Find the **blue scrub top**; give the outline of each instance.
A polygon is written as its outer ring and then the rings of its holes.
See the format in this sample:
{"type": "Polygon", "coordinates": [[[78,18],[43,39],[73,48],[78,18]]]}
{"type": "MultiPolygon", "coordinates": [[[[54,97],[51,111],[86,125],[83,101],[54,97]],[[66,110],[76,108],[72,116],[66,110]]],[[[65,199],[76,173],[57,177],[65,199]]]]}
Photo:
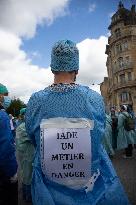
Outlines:
{"type": "Polygon", "coordinates": [[[106,152],[103,148],[101,144],[102,138],[104,136],[105,124],[105,110],[103,100],[101,96],[96,92],[92,90],[85,86],[77,85],[70,85],[61,84],[54,86],[50,86],[39,92],[33,94],[28,103],[26,113],[26,128],[29,135],[36,147],[36,151],[33,170],[32,185],[32,197],[34,205],[102,205],[129,205],[129,202],[121,184],[118,178],[110,160],[106,152]],[[90,138],[92,146],[92,157],[91,174],[93,175],[99,168],[100,174],[94,185],[93,190],[86,193],[84,189],[80,190],[74,190],[63,185],[59,185],[59,184],[49,180],[47,178],[43,173],[41,169],[40,152],[40,124],[42,119],[57,118],[57,117],[72,118],[84,118],[89,119],[94,121],[94,129],[90,131],[90,138]]]}
{"type": "Polygon", "coordinates": [[[10,122],[9,117],[5,111],[1,110],[0,111],[0,171],[6,175],[8,177],[12,177],[17,171],[17,163],[15,155],[15,148],[13,143],[13,139],[10,126],[10,122]]]}

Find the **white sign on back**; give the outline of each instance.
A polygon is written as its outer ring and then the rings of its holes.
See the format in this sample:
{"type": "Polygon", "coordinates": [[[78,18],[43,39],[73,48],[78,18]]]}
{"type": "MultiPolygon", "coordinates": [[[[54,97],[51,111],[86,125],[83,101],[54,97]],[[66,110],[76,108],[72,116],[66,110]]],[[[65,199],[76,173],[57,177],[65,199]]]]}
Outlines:
{"type": "Polygon", "coordinates": [[[41,156],[42,170],[46,177],[51,180],[60,184],[62,184],[72,188],[78,189],[84,186],[88,181],[91,177],[91,146],[90,127],[84,127],[78,126],[81,128],[75,128],[75,124],[74,123],[74,128],[60,128],[56,126],[57,128],[48,127],[46,123],[42,123],[41,130],[41,156]]]}

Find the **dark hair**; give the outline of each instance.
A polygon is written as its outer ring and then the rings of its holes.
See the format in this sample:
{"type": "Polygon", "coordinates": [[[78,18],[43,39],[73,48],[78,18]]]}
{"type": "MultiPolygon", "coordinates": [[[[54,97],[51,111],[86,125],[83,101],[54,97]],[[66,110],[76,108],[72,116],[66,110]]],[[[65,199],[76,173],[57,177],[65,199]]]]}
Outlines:
{"type": "Polygon", "coordinates": [[[121,110],[125,110],[125,108],[122,104],[120,107],[121,110]]]}
{"type": "Polygon", "coordinates": [[[3,109],[5,108],[1,105],[1,104],[0,102],[0,110],[3,109]]]}
{"type": "Polygon", "coordinates": [[[132,113],[130,112],[134,112],[133,111],[132,105],[128,105],[127,108],[127,112],[132,113]]]}
{"type": "Polygon", "coordinates": [[[52,73],[56,75],[62,73],[72,73],[70,74],[74,73],[77,74],[79,72],[76,70],[72,71],[52,71],[52,73]]]}

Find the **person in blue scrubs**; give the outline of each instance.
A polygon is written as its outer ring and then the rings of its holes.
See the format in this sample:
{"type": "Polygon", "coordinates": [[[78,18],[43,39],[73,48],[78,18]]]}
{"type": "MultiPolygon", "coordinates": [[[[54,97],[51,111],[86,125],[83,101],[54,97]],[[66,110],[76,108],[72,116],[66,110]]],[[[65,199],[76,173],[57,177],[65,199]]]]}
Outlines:
{"type": "Polygon", "coordinates": [[[25,114],[26,108],[22,108],[20,111],[20,123],[16,129],[16,148],[18,159],[19,170],[20,176],[20,180],[22,183],[22,192],[23,200],[26,202],[31,202],[31,184],[32,170],[32,166],[34,154],[35,150],[33,145],[27,135],[25,125],[25,114]]]}
{"type": "MultiPolygon", "coordinates": [[[[33,94],[28,102],[26,112],[26,129],[35,146],[36,150],[33,167],[32,186],[32,195],[33,205],[116,205],[128,205],[130,204],[118,177],[106,152],[101,143],[105,128],[105,109],[102,97],[96,92],[90,89],[86,86],[80,85],[75,83],[79,68],[79,51],[75,43],[70,40],[60,40],[53,46],[51,56],[51,69],[54,76],[54,83],[42,90],[33,94]],[[85,152],[88,148],[88,144],[83,148],[85,140],[81,138],[88,139],[86,134],[81,133],[82,128],[86,130],[90,126],[89,122],[92,122],[92,126],[89,131],[90,149],[87,151],[86,160],[89,159],[90,169],[90,179],[86,184],[82,184],[80,180],[76,180],[72,178],[72,175],[55,175],[60,168],[59,164],[53,167],[54,172],[52,178],[47,171],[50,167],[51,161],[48,162],[48,155],[56,150],[57,143],[51,143],[52,149],[50,149],[46,156],[45,153],[48,148],[48,142],[55,137],[52,133],[54,133],[56,129],[60,128],[64,129],[72,127],[71,129],[78,128],[82,142],[84,142],[78,145],[79,153],[82,148],[85,152]],[[89,150],[91,150],[91,160],[90,158],[90,154],[89,150]],[[54,180],[54,175],[58,179],[54,180]],[[78,123],[78,127],[74,124],[78,123]]],[[[52,155],[52,160],[58,160],[58,162],[65,160],[69,160],[69,162],[74,159],[85,159],[83,154],[81,153],[77,155],[69,155],[63,152],[58,155],[52,155]]],[[[61,140],[67,138],[66,145],[73,135],[65,135],[63,131],[62,134],[57,133],[57,139],[61,140]]],[[[78,173],[80,173],[80,169],[84,169],[84,166],[81,162],[78,173]]],[[[76,175],[77,179],[80,175],[76,175]]]]}
{"type": "Polygon", "coordinates": [[[10,99],[8,96],[8,91],[5,85],[0,84],[0,205],[7,205],[12,204],[17,205],[18,203],[18,199],[17,180],[17,163],[15,155],[15,149],[13,144],[13,140],[10,126],[10,122],[9,117],[5,110],[10,104],[10,99]]]}
{"type": "Polygon", "coordinates": [[[110,115],[106,114],[106,123],[105,132],[104,136],[102,140],[102,143],[105,149],[109,156],[109,157],[113,157],[114,153],[114,151],[112,145],[112,120],[110,115]]]}
{"type": "Polygon", "coordinates": [[[134,144],[135,132],[134,130],[129,130],[129,131],[125,129],[124,123],[127,116],[128,117],[130,115],[128,111],[127,110],[127,106],[125,105],[121,105],[121,111],[118,118],[118,129],[117,144],[117,148],[118,150],[125,149],[125,156],[124,154],[123,158],[132,158],[133,156],[133,148],[134,144]]]}

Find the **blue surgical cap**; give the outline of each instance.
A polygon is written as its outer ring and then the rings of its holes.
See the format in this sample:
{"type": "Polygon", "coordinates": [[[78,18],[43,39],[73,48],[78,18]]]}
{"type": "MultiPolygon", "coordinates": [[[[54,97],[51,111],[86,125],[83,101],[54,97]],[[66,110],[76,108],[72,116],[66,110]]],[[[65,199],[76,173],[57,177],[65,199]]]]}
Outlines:
{"type": "Polygon", "coordinates": [[[57,42],[56,42],[52,49],[51,58],[51,70],[54,71],[64,71],[66,72],[75,71],[79,69],[79,52],[78,48],[77,48],[75,43],[70,40],[61,40],[57,42]]]}

